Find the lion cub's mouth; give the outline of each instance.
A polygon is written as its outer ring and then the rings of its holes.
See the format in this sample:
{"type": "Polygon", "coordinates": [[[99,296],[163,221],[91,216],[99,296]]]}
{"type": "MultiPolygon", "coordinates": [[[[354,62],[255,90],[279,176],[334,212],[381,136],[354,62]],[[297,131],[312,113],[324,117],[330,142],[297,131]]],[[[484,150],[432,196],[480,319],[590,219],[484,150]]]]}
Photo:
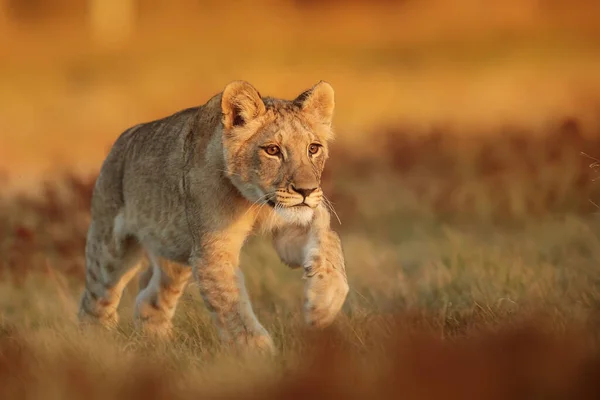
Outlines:
{"type": "MultiPolygon", "coordinates": [[[[291,208],[306,207],[311,208],[309,205],[304,202],[290,206],[284,206],[282,205],[285,208],[291,208]]],[[[273,200],[269,200],[268,199],[267,204],[273,208],[275,208],[276,205],[282,203],[277,203],[273,200]]]]}
{"type": "Polygon", "coordinates": [[[294,208],[301,207],[305,207],[312,208],[309,205],[304,202],[301,203],[295,205],[290,207],[294,208]]]}

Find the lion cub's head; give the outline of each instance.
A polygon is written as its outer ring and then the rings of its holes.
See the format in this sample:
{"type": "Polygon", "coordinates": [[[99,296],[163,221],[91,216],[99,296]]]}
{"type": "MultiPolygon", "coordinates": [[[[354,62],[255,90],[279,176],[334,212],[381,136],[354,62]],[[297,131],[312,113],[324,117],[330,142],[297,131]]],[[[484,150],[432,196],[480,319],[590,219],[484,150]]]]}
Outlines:
{"type": "Polygon", "coordinates": [[[334,91],[328,83],[321,81],[292,101],[270,98],[263,98],[253,86],[243,81],[235,81],[226,86],[221,97],[224,158],[229,179],[249,201],[268,204],[282,217],[291,223],[307,224],[312,218],[314,210],[320,203],[323,195],[320,185],[321,176],[328,153],[327,143],[332,137],[331,123],[334,107],[334,91]]]}

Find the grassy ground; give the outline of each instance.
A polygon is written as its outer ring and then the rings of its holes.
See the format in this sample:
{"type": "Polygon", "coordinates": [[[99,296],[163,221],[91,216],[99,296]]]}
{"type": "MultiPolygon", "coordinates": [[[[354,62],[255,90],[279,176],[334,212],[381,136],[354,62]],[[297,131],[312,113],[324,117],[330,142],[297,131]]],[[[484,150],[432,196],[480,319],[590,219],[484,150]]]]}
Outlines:
{"type": "Polygon", "coordinates": [[[75,18],[0,27],[0,184],[0,399],[157,398],[331,398],[336,396],[423,399],[598,398],[600,371],[600,303],[599,188],[595,182],[600,149],[598,5],[583,0],[544,2],[517,0],[493,4],[468,0],[413,2],[353,2],[336,3],[255,1],[228,6],[189,0],[184,8],[159,8],[161,2],[148,2],[132,37],[121,46],[106,48],[92,41],[83,20],[75,18]],[[274,337],[281,354],[273,359],[241,359],[220,346],[195,284],[188,287],[175,316],[177,337],[169,344],[149,342],[134,331],[131,322],[136,283],[125,289],[118,332],[80,332],[74,319],[83,284],[85,236],[89,221],[89,202],[95,175],[109,145],[126,127],[202,103],[232,79],[247,79],[267,95],[291,97],[323,78],[336,88],[336,140],[323,184],[343,224],[333,223],[344,241],[351,292],[342,314],[331,329],[321,333],[305,331],[301,316],[301,273],[284,268],[266,238],[253,237],[243,252],[242,266],[257,315],[274,337]],[[36,189],[38,196],[14,196],[6,191],[9,185],[36,189]],[[36,180],[48,169],[68,172],[43,186],[36,180]]]}
{"type": "Polygon", "coordinates": [[[324,183],[343,224],[334,227],[341,233],[346,251],[348,276],[352,289],[342,315],[332,329],[319,336],[305,330],[300,315],[302,282],[298,272],[284,268],[265,238],[254,237],[243,252],[242,265],[257,315],[273,335],[281,354],[274,359],[238,359],[219,343],[195,285],[189,286],[174,317],[178,334],[171,344],[150,343],[133,330],[131,318],[136,283],[126,289],[121,309],[122,322],[118,333],[79,332],[74,318],[83,281],[83,251],[92,181],[67,178],[48,184],[41,198],[7,198],[1,203],[0,358],[0,395],[4,398],[77,398],[81,396],[124,398],[132,395],[189,397],[198,395],[285,398],[295,395],[331,397],[341,393],[359,398],[377,393],[390,398],[403,394],[408,398],[581,398],[597,389],[595,382],[600,361],[598,329],[600,296],[600,249],[592,199],[597,198],[592,163],[578,152],[585,150],[590,157],[600,153],[600,141],[586,138],[574,121],[568,121],[541,138],[516,131],[503,132],[504,140],[495,131],[478,140],[434,132],[417,140],[390,130],[387,140],[363,152],[337,146],[324,183]]]}

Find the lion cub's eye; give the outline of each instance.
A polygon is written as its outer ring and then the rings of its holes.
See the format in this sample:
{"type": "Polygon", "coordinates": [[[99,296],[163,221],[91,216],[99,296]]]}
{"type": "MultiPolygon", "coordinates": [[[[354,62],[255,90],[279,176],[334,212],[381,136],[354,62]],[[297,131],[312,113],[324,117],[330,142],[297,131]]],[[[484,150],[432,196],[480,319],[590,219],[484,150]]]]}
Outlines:
{"type": "Polygon", "coordinates": [[[271,145],[266,147],[265,148],[266,153],[272,156],[276,156],[280,154],[281,152],[279,147],[275,145],[271,145]]]}
{"type": "Polygon", "coordinates": [[[317,154],[320,149],[321,146],[313,143],[313,144],[310,145],[308,149],[309,153],[312,155],[317,154]]]}

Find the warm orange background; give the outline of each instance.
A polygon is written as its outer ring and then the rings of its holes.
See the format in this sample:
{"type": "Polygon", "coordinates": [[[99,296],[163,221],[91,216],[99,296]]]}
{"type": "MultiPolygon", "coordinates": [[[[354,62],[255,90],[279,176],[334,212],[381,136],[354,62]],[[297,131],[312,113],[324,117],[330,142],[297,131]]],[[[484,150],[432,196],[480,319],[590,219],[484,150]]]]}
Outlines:
{"type": "Polygon", "coordinates": [[[333,1],[279,1],[259,0],[235,2],[178,0],[0,0],[0,170],[8,171],[12,183],[26,184],[42,172],[64,168],[86,173],[96,171],[114,138],[128,126],[204,102],[233,79],[247,79],[265,95],[292,97],[322,78],[332,83],[337,95],[336,123],[340,141],[353,144],[372,139],[382,125],[401,123],[423,128],[440,123],[453,123],[467,134],[485,130],[480,128],[504,122],[539,127],[555,116],[576,116],[591,125],[600,104],[600,2],[576,0],[507,0],[500,2],[477,0],[333,1]]]}

